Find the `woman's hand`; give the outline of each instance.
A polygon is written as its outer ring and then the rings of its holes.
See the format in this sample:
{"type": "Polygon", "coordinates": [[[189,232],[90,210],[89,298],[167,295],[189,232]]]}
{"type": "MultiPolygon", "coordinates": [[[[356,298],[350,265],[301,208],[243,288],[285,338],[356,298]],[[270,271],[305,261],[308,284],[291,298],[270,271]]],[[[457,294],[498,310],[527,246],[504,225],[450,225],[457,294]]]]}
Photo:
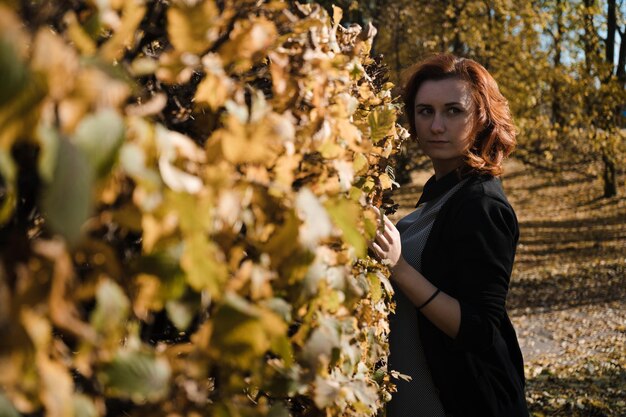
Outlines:
{"type": "MultiPolygon", "coordinates": [[[[387,217],[386,215],[382,214],[382,223],[377,230],[375,239],[371,242],[369,246],[375,253],[380,260],[385,263],[392,269],[401,260],[401,246],[400,233],[391,221],[387,217]]],[[[378,208],[373,207],[380,219],[381,218],[381,214],[378,208]]]]}

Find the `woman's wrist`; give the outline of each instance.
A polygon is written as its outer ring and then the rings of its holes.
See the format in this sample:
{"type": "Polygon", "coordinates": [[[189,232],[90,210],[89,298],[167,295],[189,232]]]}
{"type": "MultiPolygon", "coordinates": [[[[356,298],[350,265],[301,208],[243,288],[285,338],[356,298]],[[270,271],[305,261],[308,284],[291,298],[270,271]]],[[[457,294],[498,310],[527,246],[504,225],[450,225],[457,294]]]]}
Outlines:
{"type": "Polygon", "coordinates": [[[413,293],[417,296],[419,292],[419,303],[415,299],[416,306],[420,304],[431,295],[433,291],[437,289],[433,284],[428,281],[420,272],[415,269],[401,256],[394,266],[390,268],[391,272],[391,279],[398,284],[399,287],[406,289],[411,288],[413,293]]]}
{"type": "Polygon", "coordinates": [[[404,259],[402,255],[401,254],[398,260],[395,264],[395,265],[391,266],[390,269],[392,275],[392,279],[397,280],[402,273],[406,268],[407,264],[406,260],[404,259]]]}

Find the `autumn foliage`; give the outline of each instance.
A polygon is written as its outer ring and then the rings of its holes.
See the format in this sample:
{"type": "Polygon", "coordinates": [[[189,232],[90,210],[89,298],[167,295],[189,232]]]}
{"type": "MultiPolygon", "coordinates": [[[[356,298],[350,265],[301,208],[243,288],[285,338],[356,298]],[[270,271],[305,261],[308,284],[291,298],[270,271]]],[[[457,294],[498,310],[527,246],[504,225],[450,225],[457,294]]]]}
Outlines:
{"type": "Polygon", "coordinates": [[[121,1],[18,2],[0,4],[0,224],[0,415],[95,416],[99,415],[330,416],[373,416],[389,397],[392,388],[386,367],[387,319],[391,291],[385,268],[367,256],[367,240],[374,235],[377,219],[369,204],[382,205],[384,192],[394,185],[388,162],[407,135],[395,122],[398,110],[380,64],[370,56],[374,28],[341,27],[341,9],[335,9],[332,18],[320,6],[279,1],[225,0],[121,1]]]}

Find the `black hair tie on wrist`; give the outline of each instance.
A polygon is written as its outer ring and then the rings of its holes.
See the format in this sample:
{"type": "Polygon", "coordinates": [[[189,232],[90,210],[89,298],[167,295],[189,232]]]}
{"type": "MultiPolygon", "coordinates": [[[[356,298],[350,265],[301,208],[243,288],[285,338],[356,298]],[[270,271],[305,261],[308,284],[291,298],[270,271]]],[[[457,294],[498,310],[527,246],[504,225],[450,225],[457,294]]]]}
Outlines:
{"type": "Polygon", "coordinates": [[[417,308],[418,311],[425,307],[427,305],[440,293],[440,289],[437,289],[426,301],[419,306],[417,308]]]}

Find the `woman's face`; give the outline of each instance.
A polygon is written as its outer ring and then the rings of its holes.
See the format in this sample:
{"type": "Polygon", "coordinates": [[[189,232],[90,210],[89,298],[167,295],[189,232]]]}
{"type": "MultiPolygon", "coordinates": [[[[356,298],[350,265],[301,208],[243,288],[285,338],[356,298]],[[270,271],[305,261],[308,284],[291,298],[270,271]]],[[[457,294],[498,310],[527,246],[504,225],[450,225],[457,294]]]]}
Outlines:
{"type": "Polygon", "coordinates": [[[463,162],[463,158],[470,146],[474,120],[474,106],[469,85],[463,80],[451,78],[442,80],[430,80],[423,82],[416,93],[415,99],[414,118],[417,137],[422,150],[431,160],[438,178],[460,166],[463,162]]]}

